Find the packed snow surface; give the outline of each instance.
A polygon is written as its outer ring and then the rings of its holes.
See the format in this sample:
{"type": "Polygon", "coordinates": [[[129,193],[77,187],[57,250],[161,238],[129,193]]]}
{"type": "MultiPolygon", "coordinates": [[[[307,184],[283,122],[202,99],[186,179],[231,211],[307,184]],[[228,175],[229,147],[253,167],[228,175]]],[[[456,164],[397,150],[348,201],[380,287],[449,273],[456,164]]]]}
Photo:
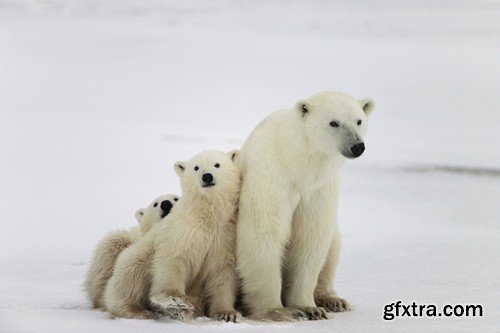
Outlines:
{"type": "Polygon", "coordinates": [[[51,0],[0,0],[0,199],[3,209],[0,236],[0,332],[244,332],[435,332],[458,331],[496,332],[500,331],[500,2],[492,1],[272,1],[51,0]],[[226,324],[203,319],[185,325],[165,318],[159,321],[112,320],[103,312],[92,310],[81,288],[93,247],[107,231],[135,225],[134,210],[147,205],[155,196],[169,192],[180,193],[180,185],[171,165],[205,149],[229,150],[240,147],[252,128],[273,110],[291,107],[296,100],[323,90],[343,91],[360,98],[370,96],[377,101],[367,134],[365,155],[344,165],[340,204],[340,223],[343,239],[341,260],[336,280],[336,290],[354,305],[354,312],[332,314],[330,320],[293,323],[261,323],[245,320],[239,324],[226,324]],[[485,310],[482,318],[404,317],[383,321],[384,306],[398,300],[423,304],[481,304],[485,310]]]}

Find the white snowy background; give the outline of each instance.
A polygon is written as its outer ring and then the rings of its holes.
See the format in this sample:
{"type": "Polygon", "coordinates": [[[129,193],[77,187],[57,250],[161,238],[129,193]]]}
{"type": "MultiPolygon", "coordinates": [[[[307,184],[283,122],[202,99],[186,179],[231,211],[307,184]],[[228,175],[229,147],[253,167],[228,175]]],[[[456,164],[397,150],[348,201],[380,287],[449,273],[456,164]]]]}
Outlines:
{"type": "Polygon", "coordinates": [[[397,1],[283,1],[37,0],[0,0],[0,199],[2,210],[0,237],[0,332],[291,332],[348,332],[455,331],[500,332],[500,2],[491,0],[397,1]],[[160,321],[109,320],[105,313],[92,310],[81,289],[92,248],[107,231],[134,225],[134,210],[147,204],[158,194],[181,191],[172,164],[205,149],[229,150],[239,147],[255,125],[275,109],[291,107],[296,100],[322,90],[342,91],[358,97],[372,96],[377,102],[366,138],[367,152],[360,158],[345,164],[340,205],[340,223],[343,236],[342,257],[336,281],[338,292],[356,307],[353,312],[333,314],[328,321],[262,324],[247,320],[237,325],[202,320],[185,324],[164,319],[160,321]],[[483,304],[483,318],[397,318],[391,322],[382,319],[384,305],[398,300],[428,304],[483,304]]]}

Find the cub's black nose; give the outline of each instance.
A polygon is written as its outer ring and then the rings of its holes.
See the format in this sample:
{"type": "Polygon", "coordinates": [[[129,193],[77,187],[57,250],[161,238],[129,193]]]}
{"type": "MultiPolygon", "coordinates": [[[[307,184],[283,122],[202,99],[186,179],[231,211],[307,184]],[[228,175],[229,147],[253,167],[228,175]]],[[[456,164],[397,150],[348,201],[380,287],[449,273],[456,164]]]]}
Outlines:
{"type": "Polygon", "coordinates": [[[205,173],[204,175],[203,173],[202,179],[204,183],[208,184],[212,183],[213,179],[213,177],[211,173],[205,173]]]}
{"type": "Polygon", "coordinates": [[[354,145],[350,149],[354,157],[358,157],[364,152],[365,148],[365,147],[364,143],[358,143],[354,145]]]}
{"type": "Polygon", "coordinates": [[[168,200],[166,200],[161,202],[160,206],[163,211],[168,213],[171,209],[173,206],[173,204],[168,200]]]}

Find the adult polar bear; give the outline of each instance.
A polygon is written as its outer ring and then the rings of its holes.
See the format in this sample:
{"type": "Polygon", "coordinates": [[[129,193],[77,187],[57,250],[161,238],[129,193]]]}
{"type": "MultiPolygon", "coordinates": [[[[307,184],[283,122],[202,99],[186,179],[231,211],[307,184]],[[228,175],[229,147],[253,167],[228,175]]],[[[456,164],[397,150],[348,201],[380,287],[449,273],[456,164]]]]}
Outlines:
{"type": "Polygon", "coordinates": [[[349,305],[337,295],[333,287],[333,279],[339,256],[340,238],[337,221],[338,196],[341,166],[346,159],[360,156],[364,150],[363,138],[366,131],[367,117],[374,109],[374,102],[368,98],[358,100],[346,94],[337,92],[323,92],[297,102],[293,109],[276,111],[256,127],[244,144],[241,150],[240,165],[243,177],[237,226],[237,266],[242,281],[243,303],[254,319],[284,321],[327,318],[325,309],[329,311],[346,311],[349,305]]]}

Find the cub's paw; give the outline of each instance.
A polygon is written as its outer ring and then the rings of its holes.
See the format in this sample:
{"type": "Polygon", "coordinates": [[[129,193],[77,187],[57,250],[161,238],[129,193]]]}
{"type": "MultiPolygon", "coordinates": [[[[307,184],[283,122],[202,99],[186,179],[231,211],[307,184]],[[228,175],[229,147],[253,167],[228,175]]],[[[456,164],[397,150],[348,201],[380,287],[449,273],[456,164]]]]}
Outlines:
{"type": "Polygon", "coordinates": [[[328,311],[331,312],[340,312],[351,311],[352,309],[349,304],[346,300],[337,296],[330,296],[326,295],[328,296],[315,297],[315,302],[318,307],[322,307],[328,311]]]}
{"type": "Polygon", "coordinates": [[[221,321],[238,323],[240,322],[242,317],[241,313],[240,313],[236,311],[218,311],[214,313],[211,316],[212,319],[221,321]]]}
{"type": "Polygon", "coordinates": [[[172,308],[165,311],[166,314],[171,318],[175,320],[177,320],[187,322],[192,320],[194,316],[194,314],[192,310],[184,309],[176,309],[172,308]]]}
{"type": "Polygon", "coordinates": [[[152,297],[150,301],[153,308],[160,312],[169,316],[173,319],[184,321],[189,321],[193,318],[193,314],[195,309],[193,305],[186,301],[184,297],[176,296],[162,296],[156,297],[152,297]]]}
{"type": "Polygon", "coordinates": [[[185,297],[181,296],[166,296],[162,295],[162,296],[151,297],[151,302],[156,308],[163,309],[173,309],[171,308],[180,309],[185,309],[194,310],[194,306],[190,304],[190,303],[186,301],[185,297]]]}
{"type": "Polygon", "coordinates": [[[328,319],[327,312],[323,307],[300,307],[297,309],[299,309],[307,315],[307,319],[312,320],[317,320],[328,319]]]}
{"type": "Polygon", "coordinates": [[[252,319],[263,321],[288,321],[293,322],[297,321],[308,320],[308,315],[299,309],[291,307],[280,307],[282,308],[277,308],[261,314],[256,314],[251,316],[252,319]]]}

